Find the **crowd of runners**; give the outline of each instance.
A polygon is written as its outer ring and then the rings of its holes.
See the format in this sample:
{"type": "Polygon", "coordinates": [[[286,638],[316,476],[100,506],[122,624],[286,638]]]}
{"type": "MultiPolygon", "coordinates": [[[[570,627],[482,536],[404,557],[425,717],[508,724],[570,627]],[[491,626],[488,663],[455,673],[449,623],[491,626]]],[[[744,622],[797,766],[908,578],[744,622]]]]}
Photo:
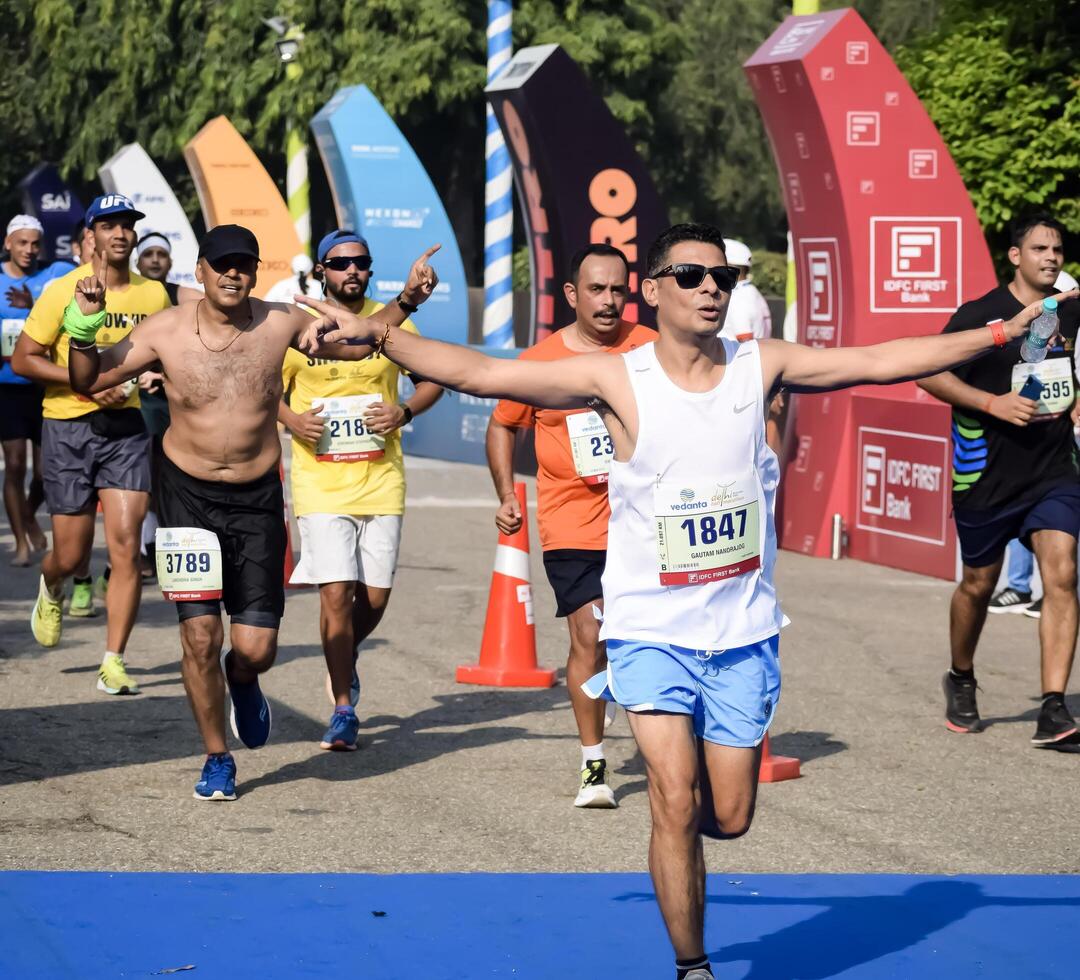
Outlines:
{"type": "Polygon", "coordinates": [[[767,308],[749,292],[750,251],[708,224],[676,224],[649,248],[642,298],[655,309],[658,331],[623,320],[630,282],[628,259],[604,244],[584,245],[566,271],[565,294],[575,320],[511,361],[424,338],[411,320],[436,288],[437,245],[420,256],[406,276],[402,294],[384,307],[366,297],[375,256],[357,231],[338,228],[318,243],[311,275],[323,296],[268,303],[254,297],[260,244],[249,230],[233,224],[214,227],[200,241],[195,290],[169,284],[169,239],[152,233],[138,239],[134,226],[144,216],[119,193],[96,198],[76,241],[78,264],[37,265],[41,224],[22,214],[8,224],[1,284],[5,366],[0,379],[6,503],[17,565],[48,545],[35,514],[42,502],[51,517],[52,543],[44,555],[29,628],[41,646],[61,643],[64,617],[95,614],[94,593],[105,596],[106,646],[97,689],[108,695],[137,694],[125,663],[145,575],[154,575],[179,616],[180,671],[207,757],[194,797],[213,802],[237,797],[236,765],[228,744],[226,714],[235,738],[251,750],[268,742],[272,710],[262,688],[284,613],[286,541],[279,424],[291,434],[291,496],[298,517],[301,555],[291,581],[319,586],[319,624],[332,713],[320,747],[353,750],[360,734],[358,649],[379,625],[393,590],[406,501],[401,429],[437,402],[445,388],[499,400],[486,435],[496,499],[493,519],[512,534],[522,524],[512,464],[519,431],[534,429],[543,562],[559,615],[568,622],[567,686],[581,746],[578,807],[615,808],[607,771],[603,732],[616,703],[625,710],[648,774],[652,829],[649,865],[682,980],[713,977],[703,946],[704,836],[729,840],[747,832],[753,819],[762,742],[781,696],[779,634],[786,623],[772,582],[777,557],[774,505],[781,469],[775,439],[783,392],[822,392],[918,378],[931,394],[954,406],[954,505],[965,570],[951,605],[945,722],[954,732],[980,730],[973,657],[1007,545],[1017,538],[1037,559],[1044,589],[1040,628],[1043,703],[1032,740],[1039,747],[1069,747],[1079,738],[1064,700],[1077,635],[1076,546],[1080,534],[1080,474],[1074,441],[1076,290],[1059,292],[1061,331],[1040,366],[1042,395],[1016,372],[1018,342],[1055,291],[1063,262],[1062,227],[1046,215],[1018,223],[1009,255],[1013,280],[958,310],[941,335],[824,351],[771,339],[767,308]],[[109,562],[95,588],[88,565],[100,507],[109,562]],[[415,392],[403,402],[399,373],[409,372],[415,392]]]}

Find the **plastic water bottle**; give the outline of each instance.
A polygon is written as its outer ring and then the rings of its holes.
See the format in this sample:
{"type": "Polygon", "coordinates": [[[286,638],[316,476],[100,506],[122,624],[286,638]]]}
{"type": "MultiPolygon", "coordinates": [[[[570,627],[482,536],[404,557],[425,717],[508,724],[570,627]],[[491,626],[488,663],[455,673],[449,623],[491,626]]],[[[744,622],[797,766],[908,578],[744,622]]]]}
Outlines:
{"type": "Polygon", "coordinates": [[[1041,362],[1046,356],[1048,340],[1058,331],[1057,300],[1049,298],[1042,301],[1042,311],[1030,325],[1028,334],[1021,345],[1021,358],[1024,362],[1033,363],[1041,362]]]}

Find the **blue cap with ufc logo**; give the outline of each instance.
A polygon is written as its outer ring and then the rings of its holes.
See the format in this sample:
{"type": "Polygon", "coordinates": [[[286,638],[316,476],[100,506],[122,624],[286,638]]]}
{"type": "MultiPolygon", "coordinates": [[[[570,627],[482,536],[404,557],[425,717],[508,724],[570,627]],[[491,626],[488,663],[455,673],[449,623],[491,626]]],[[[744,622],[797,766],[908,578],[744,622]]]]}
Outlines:
{"type": "Polygon", "coordinates": [[[85,214],[85,223],[88,228],[99,220],[124,214],[131,214],[137,219],[145,218],[145,214],[137,209],[129,198],[120,194],[107,194],[96,197],[90,205],[85,214]]]}

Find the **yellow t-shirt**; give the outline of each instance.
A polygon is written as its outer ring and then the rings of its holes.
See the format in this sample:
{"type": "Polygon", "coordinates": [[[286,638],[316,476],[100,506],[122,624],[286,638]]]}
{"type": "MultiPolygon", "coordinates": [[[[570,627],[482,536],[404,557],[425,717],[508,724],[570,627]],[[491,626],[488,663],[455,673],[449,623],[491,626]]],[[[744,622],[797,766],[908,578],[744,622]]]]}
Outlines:
{"type": "MultiPolygon", "coordinates": [[[[317,460],[312,445],[293,437],[291,471],[293,505],[297,515],[321,513],[361,516],[403,514],[405,493],[405,473],[398,428],[385,436],[384,455],[376,460],[339,462],[317,460]]],[[[316,360],[291,348],[286,354],[283,366],[283,381],[292,411],[299,413],[307,412],[315,400],[377,393],[387,403],[397,403],[400,368],[384,356],[356,361],[316,360]]],[[[384,305],[367,298],[359,315],[370,316],[384,305]]],[[[414,324],[406,319],[401,328],[419,334],[414,324]]]]}
{"type": "MultiPolygon", "coordinates": [[[[26,322],[24,332],[37,343],[50,348],[52,361],[63,368],[68,364],[69,335],[62,330],[63,313],[74,294],[77,281],[93,273],[92,265],[86,264],[50,283],[35,303],[26,322]]],[[[100,351],[121,341],[142,319],[171,305],[163,285],[132,273],[128,288],[122,291],[110,290],[106,291],[106,324],[97,332],[96,342],[100,351]]],[[[93,400],[77,394],[65,383],[46,384],[43,405],[43,417],[54,419],[74,419],[98,410],[100,406],[93,400]]],[[[136,386],[122,408],[138,408],[140,404],[136,386]]]]}

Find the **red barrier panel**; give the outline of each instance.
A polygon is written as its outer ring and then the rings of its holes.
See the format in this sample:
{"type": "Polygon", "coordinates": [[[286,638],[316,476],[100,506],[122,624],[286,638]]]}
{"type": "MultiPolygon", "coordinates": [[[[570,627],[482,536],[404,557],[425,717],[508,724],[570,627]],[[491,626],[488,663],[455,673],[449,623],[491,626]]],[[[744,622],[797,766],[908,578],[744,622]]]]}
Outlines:
{"type": "MultiPolygon", "coordinates": [[[[795,248],[800,342],[820,347],[863,345],[911,335],[939,332],[958,305],[991,289],[997,281],[973,206],[949,153],[926,112],[895,64],[858,14],[849,9],[787,19],[744,65],[762,114],[779,171],[795,248]]],[[[781,546],[822,557],[830,553],[832,515],[842,514],[852,557],[952,579],[956,569],[955,533],[948,523],[950,489],[949,410],[910,384],[793,399],[795,448],[785,470],[781,546]]]]}

